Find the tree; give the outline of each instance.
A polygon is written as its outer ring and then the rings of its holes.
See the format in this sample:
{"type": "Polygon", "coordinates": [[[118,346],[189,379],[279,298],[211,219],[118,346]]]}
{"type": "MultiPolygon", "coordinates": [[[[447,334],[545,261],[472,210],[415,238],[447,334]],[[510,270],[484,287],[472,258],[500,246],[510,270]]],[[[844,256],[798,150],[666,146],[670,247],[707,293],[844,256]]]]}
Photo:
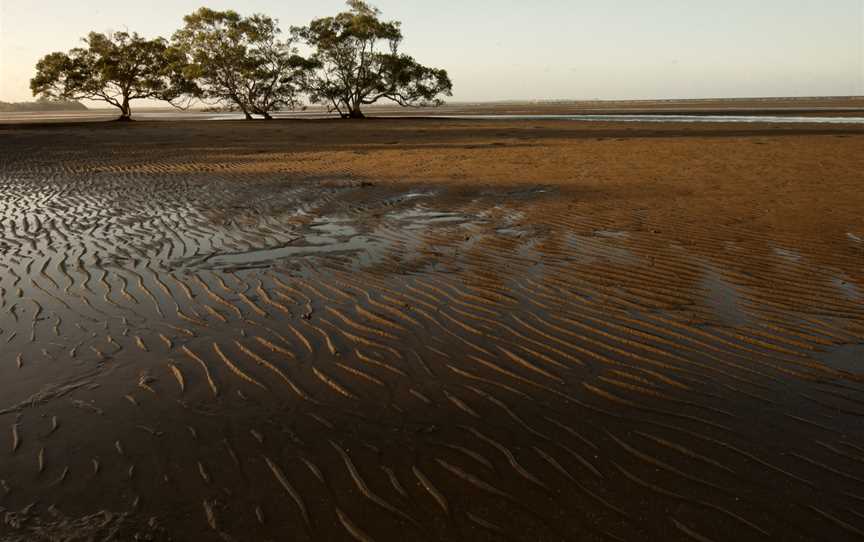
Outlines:
{"type": "Polygon", "coordinates": [[[131,101],[141,99],[158,99],[173,102],[183,94],[185,86],[178,74],[171,71],[171,66],[175,64],[167,50],[167,42],[161,38],[147,40],[136,33],[120,32],[104,34],[92,32],[82,40],[87,46],[72,49],[67,53],[57,52],[46,55],[36,65],[37,75],[30,80],[32,95],[55,100],[79,100],[86,99],[106,102],[120,109],[121,115],[119,120],[131,120],[131,101]]]}
{"type": "Polygon", "coordinates": [[[445,70],[425,67],[409,56],[398,53],[402,39],[401,24],[397,21],[383,21],[379,19],[380,11],[360,0],[348,0],[349,10],[330,17],[315,19],[308,26],[293,29],[314,51],[311,60],[317,68],[314,75],[308,78],[306,88],[312,102],[327,104],[331,111],[337,111],[344,118],[363,118],[362,106],[372,104],[382,99],[388,99],[402,106],[437,106],[443,104],[440,96],[452,96],[452,84],[445,70]]]}
{"type": "Polygon", "coordinates": [[[281,31],[276,20],[263,15],[244,17],[233,11],[216,11],[206,8],[201,8],[184,18],[185,26],[173,35],[172,47],[182,59],[184,77],[195,83],[195,97],[244,112],[246,119],[252,119],[252,114],[262,115],[266,119],[272,119],[270,112],[295,106],[310,63],[298,55],[292,39],[280,40],[281,31]]]}

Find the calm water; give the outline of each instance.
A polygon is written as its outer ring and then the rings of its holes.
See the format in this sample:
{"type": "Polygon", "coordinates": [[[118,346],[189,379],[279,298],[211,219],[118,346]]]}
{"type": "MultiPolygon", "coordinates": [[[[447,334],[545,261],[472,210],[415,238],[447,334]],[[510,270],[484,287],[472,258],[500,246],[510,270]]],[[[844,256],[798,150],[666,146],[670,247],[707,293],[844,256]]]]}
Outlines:
{"type": "MultiPolygon", "coordinates": [[[[829,117],[805,116],[802,110],[800,116],[762,115],[692,114],[576,114],[554,115],[509,114],[470,114],[438,115],[433,113],[426,116],[444,119],[463,120],[550,120],[596,122],[640,122],[663,123],[726,123],[753,124],[757,123],[788,124],[864,124],[864,117],[829,117]]],[[[70,122],[109,119],[117,116],[113,110],[99,109],[82,112],[16,113],[0,114],[0,123],[65,121],[70,122]]],[[[167,112],[135,112],[135,118],[139,120],[243,120],[243,114],[235,113],[167,112]]],[[[326,118],[329,116],[318,112],[290,112],[273,115],[277,118],[326,118]]],[[[399,117],[402,112],[370,112],[372,116],[399,117]]],[[[415,118],[423,118],[422,114],[415,118]]]]}
{"type": "Polygon", "coordinates": [[[630,115],[612,114],[588,114],[584,115],[464,115],[444,116],[440,118],[458,119],[497,120],[554,120],[600,122],[646,122],[669,123],[681,122],[692,123],[766,123],[789,124],[864,124],[864,117],[819,117],[797,116],[770,116],[708,115],[684,114],[634,114],[630,115]]]}

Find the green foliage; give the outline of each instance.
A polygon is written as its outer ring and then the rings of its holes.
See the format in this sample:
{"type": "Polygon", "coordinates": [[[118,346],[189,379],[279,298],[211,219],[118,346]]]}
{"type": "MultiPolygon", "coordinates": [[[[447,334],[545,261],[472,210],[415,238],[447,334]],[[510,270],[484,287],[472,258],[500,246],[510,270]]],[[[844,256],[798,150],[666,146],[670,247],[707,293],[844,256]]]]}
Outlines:
{"type": "Polygon", "coordinates": [[[310,60],[316,69],[314,75],[307,78],[306,87],[312,102],[325,104],[345,117],[363,117],[361,106],[372,104],[382,99],[388,99],[403,106],[437,106],[443,103],[441,96],[452,96],[452,84],[445,70],[425,67],[409,56],[399,53],[399,47],[403,38],[399,21],[380,21],[380,11],[360,0],[347,0],[349,10],[330,17],[315,19],[308,26],[294,29],[294,33],[312,47],[314,52],[310,60]]]}
{"type": "Polygon", "coordinates": [[[121,109],[121,119],[129,119],[131,115],[130,101],[138,99],[157,99],[173,101],[179,98],[185,90],[182,78],[171,70],[171,60],[167,53],[167,42],[160,38],[148,40],[135,33],[121,32],[106,34],[92,32],[82,40],[86,46],[72,49],[68,53],[56,52],[45,56],[37,64],[35,77],[31,79],[30,87],[34,95],[50,99],[69,100],[85,99],[103,101],[121,109]]]}
{"type": "Polygon", "coordinates": [[[452,84],[445,70],[426,67],[398,50],[403,39],[400,22],[380,20],[380,11],[361,0],[347,0],[348,10],[331,17],[315,19],[306,27],[293,28],[289,37],[284,38],[276,20],[264,15],[242,16],[233,10],[217,11],[203,7],[184,18],[184,26],[173,34],[170,44],[163,38],[148,40],[130,32],[103,34],[93,32],[83,39],[84,45],[66,52],[54,52],[40,59],[30,84],[33,95],[52,100],[101,100],[121,109],[121,119],[131,118],[130,102],[137,99],[161,99],[178,106],[178,101],[199,99],[213,107],[242,111],[250,120],[253,114],[271,118],[270,112],[297,106],[300,94],[307,93],[312,102],[325,104],[345,117],[363,117],[362,107],[386,99],[404,106],[440,105],[444,96],[452,96],[452,84]],[[295,45],[300,39],[312,48],[311,58],[301,58],[295,45]]]}
{"type": "Polygon", "coordinates": [[[291,39],[280,39],[281,32],[275,20],[262,14],[244,17],[233,11],[216,11],[206,8],[202,8],[184,18],[185,25],[172,37],[172,52],[177,58],[175,69],[179,67],[185,79],[193,82],[190,90],[194,96],[217,105],[242,111],[248,119],[255,113],[270,119],[270,112],[296,106],[310,64],[298,55],[291,39]]]}

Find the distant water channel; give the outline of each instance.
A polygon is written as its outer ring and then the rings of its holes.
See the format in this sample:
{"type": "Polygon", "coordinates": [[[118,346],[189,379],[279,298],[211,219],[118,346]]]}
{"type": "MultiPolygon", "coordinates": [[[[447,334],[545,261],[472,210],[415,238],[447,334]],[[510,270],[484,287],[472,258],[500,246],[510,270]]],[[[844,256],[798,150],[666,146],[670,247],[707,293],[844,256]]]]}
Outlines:
{"type": "Polygon", "coordinates": [[[439,117],[451,119],[506,120],[554,120],[600,122],[622,122],[693,123],[763,123],[796,124],[864,124],[864,117],[824,117],[802,116],[760,116],[677,114],[633,114],[629,115],[613,114],[578,114],[574,115],[450,115],[439,117]]]}
{"type": "MultiPolygon", "coordinates": [[[[864,124],[864,117],[832,117],[764,115],[682,114],[566,114],[562,115],[548,114],[468,114],[464,115],[428,115],[433,118],[457,120],[548,120],[598,122],[621,122],[680,123],[745,123],[796,124],[864,124]]],[[[200,120],[240,120],[244,117],[240,114],[228,113],[200,116],[200,120]]],[[[287,113],[274,115],[278,118],[306,118],[325,117],[318,115],[287,113]]]]}
{"type": "MultiPolygon", "coordinates": [[[[419,114],[405,114],[411,118],[430,118],[461,120],[530,120],[548,120],[598,122],[687,123],[789,124],[834,124],[857,125],[864,124],[864,116],[856,117],[805,116],[804,111],[797,111],[798,115],[753,115],[710,113],[658,113],[574,114],[419,114]]],[[[77,112],[0,113],[0,123],[59,122],[72,122],[109,120],[117,115],[114,110],[99,109],[77,112]]],[[[134,113],[137,120],[209,120],[244,120],[241,113],[208,113],[196,111],[185,112],[163,111],[142,111],[134,113]]],[[[316,112],[287,112],[274,114],[275,119],[302,119],[330,118],[334,116],[316,112]]],[[[396,118],[403,115],[397,111],[371,112],[372,116],[396,118]]]]}

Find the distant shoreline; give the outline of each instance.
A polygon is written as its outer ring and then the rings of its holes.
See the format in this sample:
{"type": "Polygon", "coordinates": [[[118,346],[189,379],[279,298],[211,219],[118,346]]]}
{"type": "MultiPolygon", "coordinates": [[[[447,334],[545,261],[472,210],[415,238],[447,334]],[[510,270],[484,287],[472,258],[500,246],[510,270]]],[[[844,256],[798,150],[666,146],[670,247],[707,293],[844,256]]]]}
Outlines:
{"type": "Polygon", "coordinates": [[[43,101],[19,102],[6,102],[0,101],[0,113],[27,113],[50,112],[61,112],[65,111],[72,112],[84,112],[89,110],[84,104],[74,101],[43,101]]]}
{"type": "MultiPolygon", "coordinates": [[[[527,120],[582,120],[615,122],[622,121],[639,121],[633,117],[645,116],[645,121],[670,123],[691,121],[712,122],[709,117],[716,117],[716,122],[742,122],[753,118],[753,122],[770,123],[770,117],[776,118],[778,123],[804,122],[811,117],[816,124],[848,118],[850,123],[859,124],[864,116],[864,98],[804,101],[792,99],[752,102],[732,100],[689,102],[590,103],[581,102],[561,103],[501,103],[469,104],[450,103],[438,108],[406,108],[384,105],[367,108],[368,120],[385,119],[491,120],[498,119],[527,120]],[[566,117],[600,117],[578,119],[566,117]]],[[[115,109],[96,109],[76,110],[0,112],[0,124],[11,125],[36,124],[101,123],[113,121],[119,114],[115,109]]],[[[242,121],[242,114],[194,110],[181,111],[169,107],[151,108],[141,107],[133,110],[133,119],[142,122],[207,122],[242,121]]],[[[320,121],[339,120],[335,114],[329,114],[325,108],[316,107],[303,110],[288,111],[274,114],[276,121],[320,121]]]]}

